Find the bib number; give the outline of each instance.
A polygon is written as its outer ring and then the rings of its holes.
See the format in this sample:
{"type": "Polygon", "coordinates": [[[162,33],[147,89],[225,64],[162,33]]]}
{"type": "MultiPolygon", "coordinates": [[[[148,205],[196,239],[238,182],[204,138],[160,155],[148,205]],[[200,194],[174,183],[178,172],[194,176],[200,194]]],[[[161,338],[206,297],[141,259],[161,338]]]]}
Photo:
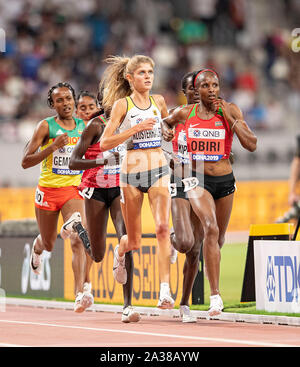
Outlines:
{"type": "Polygon", "coordinates": [[[94,188],[92,187],[87,187],[83,189],[84,190],[79,191],[79,194],[83,197],[89,199],[92,197],[94,190],[94,188]]]}
{"type": "Polygon", "coordinates": [[[199,182],[198,178],[196,177],[188,177],[190,178],[186,178],[182,179],[182,181],[184,185],[184,192],[190,191],[191,190],[198,186],[199,182]]]}
{"type": "Polygon", "coordinates": [[[177,188],[176,183],[169,183],[168,190],[169,188],[169,192],[171,197],[175,197],[177,194],[177,188]]]}
{"type": "Polygon", "coordinates": [[[44,192],[42,192],[37,186],[35,194],[35,203],[40,206],[44,205],[43,204],[44,194],[44,192]]]}

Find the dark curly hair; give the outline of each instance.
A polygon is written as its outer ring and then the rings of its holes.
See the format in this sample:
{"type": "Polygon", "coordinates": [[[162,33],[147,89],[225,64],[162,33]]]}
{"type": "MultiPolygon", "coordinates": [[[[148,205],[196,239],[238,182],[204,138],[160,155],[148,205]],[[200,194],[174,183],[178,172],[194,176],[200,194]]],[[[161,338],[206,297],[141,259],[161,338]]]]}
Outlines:
{"type": "Polygon", "coordinates": [[[68,83],[66,82],[60,82],[50,88],[48,92],[47,103],[47,105],[51,108],[53,108],[53,103],[52,94],[55,89],[64,87],[69,89],[71,92],[75,102],[76,102],[76,96],[74,88],[68,83]]]}

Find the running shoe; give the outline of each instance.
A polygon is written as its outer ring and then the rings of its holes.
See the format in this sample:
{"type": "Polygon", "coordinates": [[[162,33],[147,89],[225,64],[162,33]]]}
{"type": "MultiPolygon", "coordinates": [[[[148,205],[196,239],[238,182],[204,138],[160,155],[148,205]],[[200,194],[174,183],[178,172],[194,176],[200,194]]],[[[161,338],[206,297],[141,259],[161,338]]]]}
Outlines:
{"type": "Polygon", "coordinates": [[[123,311],[122,316],[122,322],[127,323],[134,322],[138,322],[140,319],[141,318],[139,313],[131,306],[127,306],[123,311]]]}
{"type": "Polygon", "coordinates": [[[117,245],[114,252],[113,272],[113,275],[116,281],[122,284],[126,284],[127,280],[127,273],[125,265],[125,254],[122,259],[121,257],[120,259],[118,252],[119,245],[117,245]]]}
{"type": "Polygon", "coordinates": [[[84,292],[88,292],[91,293],[92,291],[92,284],[89,282],[85,282],[83,285],[83,290],[84,292]]]}
{"type": "Polygon", "coordinates": [[[210,297],[210,307],[208,313],[210,317],[216,316],[220,314],[221,314],[222,311],[224,307],[223,304],[222,300],[219,294],[211,296],[210,297]]]}
{"type": "Polygon", "coordinates": [[[180,314],[183,323],[196,323],[197,319],[196,316],[192,315],[191,311],[190,310],[189,306],[185,305],[181,305],[179,311],[180,309],[180,314]]]}
{"type": "Polygon", "coordinates": [[[94,302],[94,298],[92,294],[91,283],[89,283],[85,282],[83,288],[83,295],[80,301],[81,305],[86,309],[92,306],[94,302]]]}
{"type": "Polygon", "coordinates": [[[65,239],[69,238],[72,233],[75,233],[73,226],[76,223],[81,222],[81,216],[79,212],[76,212],[71,215],[71,216],[63,225],[60,232],[61,237],[65,240],[65,239]]]}
{"type": "Polygon", "coordinates": [[[81,299],[82,301],[83,294],[82,292],[78,292],[75,299],[74,307],[74,311],[77,313],[82,313],[85,309],[85,308],[81,303],[81,299]]]}
{"type": "Polygon", "coordinates": [[[31,251],[30,266],[32,270],[35,274],[40,275],[42,270],[42,254],[39,254],[41,255],[35,253],[34,250],[37,239],[38,238],[36,238],[33,243],[32,249],[31,251]]]}
{"type": "Polygon", "coordinates": [[[159,299],[157,306],[157,308],[164,309],[173,309],[174,307],[174,301],[170,294],[170,292],[160,292],[160,296],[159,299]]]}

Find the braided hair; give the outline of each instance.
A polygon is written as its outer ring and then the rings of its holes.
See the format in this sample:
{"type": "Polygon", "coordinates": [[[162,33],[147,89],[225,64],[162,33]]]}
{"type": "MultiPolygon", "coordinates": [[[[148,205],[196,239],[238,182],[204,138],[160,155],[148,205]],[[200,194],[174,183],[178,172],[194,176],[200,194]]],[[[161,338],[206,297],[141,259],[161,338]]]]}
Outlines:
{"type": "Polygon", "coordinates": [[[74,88],[68,83],[66,82],[60,82],[50,88],[48,92],[47,101],[47,105],[51,108],[53,108],[53,103],[52,94],[55,89],[64,87],[69,89],[71,92],[75,102],[76,100],[76,96],[74,88]]]}

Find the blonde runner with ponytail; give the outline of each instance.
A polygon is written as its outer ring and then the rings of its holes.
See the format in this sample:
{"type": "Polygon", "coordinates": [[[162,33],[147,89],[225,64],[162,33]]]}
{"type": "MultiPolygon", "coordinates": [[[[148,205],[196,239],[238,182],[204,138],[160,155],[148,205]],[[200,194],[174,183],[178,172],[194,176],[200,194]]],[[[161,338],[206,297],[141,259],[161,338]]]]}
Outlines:
{"type": "Polygon", "coordinates": [[[161,120],[168,115],[168,111],[163,95],[150,95],[154,77],[154,62],[150,57],[142,55],[136,55],[130,58],[117,56],[107,57],[108,66],[103,75],[100,87],[103,98],[102,102],[105,109],[111,108],[110,118],[102,136],[100,144],[102,150],[108,150],[120,144],[125,144],[126,153],[123,159],[120,180],[122,213],[125,221],[127,235],[121,237],[120,244],[115,248],[114,257],[113,273],[116,280],[123,284],[128,280],[124,262],[125,253],[140,248],[142,231],[141,220],[141,213],[144,193],[147,193],[155,224],[156,236],[158,243],[158,262],[160,283],[160,293],[157,307],[164,309],[174,308],[174,301],[171,296],[170,287],[170,255],[171,245],[170,241],[169,220],[171,201],[168,189],[170,179],[168,165],[161,147],[161,120]]]}

